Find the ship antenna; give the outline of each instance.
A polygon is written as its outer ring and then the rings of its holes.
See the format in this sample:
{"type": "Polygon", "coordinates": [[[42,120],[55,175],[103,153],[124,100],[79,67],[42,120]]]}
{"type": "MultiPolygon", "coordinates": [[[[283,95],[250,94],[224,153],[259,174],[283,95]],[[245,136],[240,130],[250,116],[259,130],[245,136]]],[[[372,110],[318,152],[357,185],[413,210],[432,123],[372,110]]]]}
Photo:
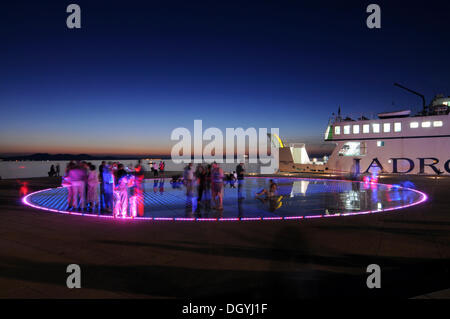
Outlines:
{"type": "Polygon", "coordinates": [[[394,85],[401,88],[422,98],[423,110],[423,115],[426,115],[427,113],[427,108],[425,99],[424,95],[421,94],[415,91],[405,87],[397,83],[394,83],[394,85]]]}

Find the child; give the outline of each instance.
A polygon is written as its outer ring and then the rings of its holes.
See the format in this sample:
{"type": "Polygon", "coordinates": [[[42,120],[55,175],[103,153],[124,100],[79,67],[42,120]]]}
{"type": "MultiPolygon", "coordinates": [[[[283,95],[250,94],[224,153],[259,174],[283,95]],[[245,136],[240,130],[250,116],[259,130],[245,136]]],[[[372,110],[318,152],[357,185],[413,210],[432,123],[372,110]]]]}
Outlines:
{"type": "Polygon", "coordinates": [[[271,179],[270,178],[270,183],[269,190],[264,189],[257,193],[256,192],[256,196],[265,195],[270,198],[271,197],[277,196],[277,184],[271,179]]]}

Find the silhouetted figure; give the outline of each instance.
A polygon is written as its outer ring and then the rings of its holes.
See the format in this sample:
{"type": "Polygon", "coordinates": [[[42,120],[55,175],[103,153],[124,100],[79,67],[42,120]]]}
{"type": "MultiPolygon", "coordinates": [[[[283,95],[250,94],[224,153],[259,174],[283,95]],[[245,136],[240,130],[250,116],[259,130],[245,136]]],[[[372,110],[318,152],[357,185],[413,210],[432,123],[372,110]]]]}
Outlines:
{"type": "Polygon", "coordinates": [[[236,167],[236,171],[238,186],[238,197],[239,199],[243,198],[242,191],[244,184],[245,170],[243,165],[245,164],[241,163],[236,167]]]}
{"type": "Polygon", "coordinates": [[[54,177],[56,174],[55,166],[53,165],[51,165],[50,171],[48,173],[49,177],[54,177]]]}

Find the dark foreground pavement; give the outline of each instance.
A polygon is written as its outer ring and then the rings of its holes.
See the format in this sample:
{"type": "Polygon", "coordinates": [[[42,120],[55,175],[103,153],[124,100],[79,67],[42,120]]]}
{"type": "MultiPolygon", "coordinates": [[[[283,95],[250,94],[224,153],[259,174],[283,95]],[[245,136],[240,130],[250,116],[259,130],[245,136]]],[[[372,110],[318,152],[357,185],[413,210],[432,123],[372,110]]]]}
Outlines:
{"type": "MultiPolygon", "coordinates": [[[[280,298],[359,297],[384,297],[407,298],[426,294],[432,297],[449,297],[450,277],[450,178],[408,177],[416,186],[431,196],[427,203],[407,209],[379,214],[297,221],[231,222],[167,222],[108,220],[54,214],[22,206],[19,196],[19,182],[10,180],[0,180],[0,297],[7,298],[207,298],[280,298]],[[68,289],[66,285],[66,266],[73,263],[80,265],[82,274],[82,289],[68,289]],[[382,270],[381,289],[368,289],[366,267],[370,264],[379,264],[382,270]]],[[[28,179],[30,191],[57,186],[55,178],[28,179]]],[[[398,182],[398,177],[384,178],[380,182],[398,182]]]]}

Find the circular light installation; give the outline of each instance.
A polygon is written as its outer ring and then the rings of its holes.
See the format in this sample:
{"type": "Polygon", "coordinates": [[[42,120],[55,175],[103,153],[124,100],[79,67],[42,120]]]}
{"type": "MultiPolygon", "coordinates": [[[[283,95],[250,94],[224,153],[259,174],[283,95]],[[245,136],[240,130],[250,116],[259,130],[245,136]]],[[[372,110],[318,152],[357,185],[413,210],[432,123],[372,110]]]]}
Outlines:
{"type": "Polygon", "coordinates": [[[196,198],[186,198],[186,192],[183,186],[170,184],[169,179],[161,180],[156,179],[148,180],[144,183],[144,192],[145,214],[141,217],[119,217],[91,212],[69,211],[66,204],[67,190],[63,187],[44,189],[27,195],[22,198],[22,202],[26,205],[38,209],[50,212],[86,217],[128,220],[179,221],[201,221],[205,222],[224,221],[255,221],[294,220],[361,215],[398,210],[420,204],[427,200],[428,196],[424,193],[415,189],[395,185],[343,180],[301,178],[289,177],[270,178],[262,177],[247,177],[242,192],[244,199],[238,200],[238,186],[232,187],[228,183],[225,187],[224,206],[224,212],[206,209],[203,204],[196,206],[196,198]],[[255,197],[255,193],[269,187],[269,179],[273,179],[278,185],[278,193],[276,197],[268,198],[263,196],[255,197]]]}

